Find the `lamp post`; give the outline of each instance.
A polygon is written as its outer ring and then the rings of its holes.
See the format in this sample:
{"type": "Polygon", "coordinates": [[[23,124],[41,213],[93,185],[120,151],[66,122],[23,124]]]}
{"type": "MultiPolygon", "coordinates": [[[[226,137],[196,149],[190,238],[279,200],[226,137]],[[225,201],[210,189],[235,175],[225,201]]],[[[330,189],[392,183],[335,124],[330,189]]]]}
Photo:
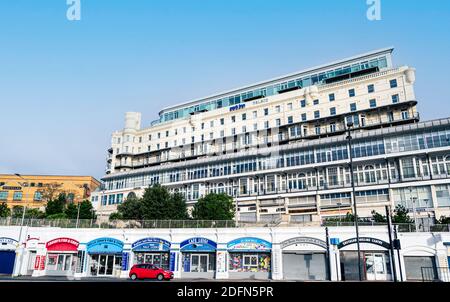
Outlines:
{"type": "Polygon", "coordinates": [[[341,202],[337,202],[338,208],[339,223],[340,221],[341,223],[341,213],[340,206],[343,204],[341,202]]]}
{"type": "Polygon", "coordinates": [[[358,268],[359,280],[362,281],[362,277],[361,256],[360,246],[359,233],[358,218],[357,211],[357,207],[355,193],[354,175],[353,171],[353,167],[352,144],[352,139],[351,132],[353,128],[353,122],[348,122],[347,125],[347,136],[346,138],[348,142],[349,153],[350,165],[351,183],[352,187],[352,196],[354,216],[355,223],[356,239],[357,246],[358,262],[358,268]]]}
{"type": "MultiPolygon", "coordinates": [[[[26,209],[26,203],[23,207],[23,210],[21,222],[21,226],[23,226],[24,222],[25,215],[26,209]]],[[[22,177],[19,173],[15,173],[15,177],[16,176],[24,180],[24,181],[28,181],[26,179],[22,177]]],[[[21,230],[22,232],[22,227],[21,230]]]]}
{"type": "Polygon", "coordinates": [[[412,194],[412,187],[409,187],[410,194],[410,198],[412,203],[413,211],[413,216],[415,227],[415,231],[418,232],[417,220],[416,213],[416,203],[417,197],[413,197],[412,194]]]}

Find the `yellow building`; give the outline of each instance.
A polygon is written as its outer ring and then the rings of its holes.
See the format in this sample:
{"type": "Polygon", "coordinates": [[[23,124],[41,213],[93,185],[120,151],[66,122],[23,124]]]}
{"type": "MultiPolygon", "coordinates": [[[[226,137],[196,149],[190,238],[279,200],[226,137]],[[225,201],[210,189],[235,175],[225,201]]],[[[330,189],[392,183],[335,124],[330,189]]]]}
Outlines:
{"type": "Polygon", "coordinates": [[[90,194],[101,185],[99,181],[93,177],[89,176],[71,176],[49,175],[26,175],[0,174],[0,203],[6,202],[10,208],[17,205],[32,208],[40,208],[45,206],[46,200],[50,196],[57,197],[61,193],[65,193],[68,200],[77,203],[85,199],[89,199],[90,194]]]}

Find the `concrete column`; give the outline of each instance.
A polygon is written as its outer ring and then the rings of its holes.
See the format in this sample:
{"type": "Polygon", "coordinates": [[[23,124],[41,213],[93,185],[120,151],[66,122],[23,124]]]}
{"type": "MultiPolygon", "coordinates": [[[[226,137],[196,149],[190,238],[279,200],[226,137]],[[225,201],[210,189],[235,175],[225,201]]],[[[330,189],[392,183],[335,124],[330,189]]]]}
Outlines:
{"type": "MultiPolygon", "coordinates": [[[[435,185],[430,185],[431,193],[432,205],[434,209],[437,209],[439,207],[437,198],[435,185]]],[[[438,216],[437,218],[439,218],[438,216]]]]}
{"type": "Polygon", "coordinates": [[[124,247],[122,255],[122,266],[119,277],[122,278],[128,278],[129,272],[132,265],[132,259],[133,254],[131,250],[131,246],[130,244],[126,244],[126,247],[124,247]],[[126,264],[126,267],[123,266],[126,264]],[[127,259],[124,258],[127,257],[127,259]]]}
{"type": "Polygon", "coordinates": [[[336,245],[330,245],[330,257],[329,261],[330,269],[330,273],[331,281],[339,281],[341,280],[340,271],[340,255],[339,250],[336,245]]]}
{"type": "Polygon", "coordinates": [[[272,245],[272,249],[271,270],[271,278],[274,280],[282,280],[283,278],[282,263],[282,252],[281,247],[279,243],[276,243],[272,245]]]}
{"type": "Polygon", "coordinates": [[[170,251],[171,257],[174,256],[174,261],[175,261],[173,270],[174,278],[181,278],[182,266],[182,254],[179,249],[179,244],[173,244],[170,251]]]}

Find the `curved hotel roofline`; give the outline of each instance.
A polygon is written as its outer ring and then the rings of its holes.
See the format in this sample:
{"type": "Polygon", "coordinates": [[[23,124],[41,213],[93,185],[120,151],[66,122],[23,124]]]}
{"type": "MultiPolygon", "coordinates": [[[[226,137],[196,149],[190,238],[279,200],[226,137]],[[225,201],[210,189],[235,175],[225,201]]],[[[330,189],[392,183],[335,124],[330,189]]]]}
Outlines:
{"type": "Polygon", "coordinates": [[[194,105],[199,104],[207,100],[225,96],[229,94],[233,94],[252,88],[257,88],[262,85],[273,84],[280,81],[284,81],[293,77],[297,77],[300,75],[306,76],[309,73],[320,71],[322,69],[328,69],[335,66],[342,65],[354,61],[359,61],[363,59],[372,57],[383,54],[390,54],[394,51],[394,47],[388,47],[380,49],[361,54],[325,64],[309,68],[299,71],[263,81],[237,88],[225,91],[215,94],[201,98],[196,99],[183,103],[163,108],[159,113],[160,117],[164,112],[169,110],[180,109],[186,106],[190,106],[194,105]]]}
{"type": "MultiPolygon", "coordinates": [[[[259,154],[259,150],[251,150],[253,151],[222,155],[211,158],[205,158],[193,160],[186,162],[181,162],[158,166],[151,167],[105,175],[102,179],[103,180],[118,178],[125,175],[138,175],[154,171],[169,170],[178,167],[195,166],[195,165],[207,162],[218,162],[226,160],[232,160],[233,158],[255,156],[259,154]]],[[[442,127],[450,125],[450,118],[442,118],[438,119],[405,125],[400,125],[387,128],[375,129],[360,133],[355,132],[353,135],[354,140],[370,137],[384,137],[387,135],[398,133],[416,131],[436,127],[442,127]]],[[[292,144],[268,147],[264,152],[268,153],[275,150],[285,151],[293,149],[299,149],[317,146],[320,145],[334,144],[340,142],[346,141],[346,134],[337,136],[317,139],[315,140],[303,142],[296,142],[292,144]]]]}

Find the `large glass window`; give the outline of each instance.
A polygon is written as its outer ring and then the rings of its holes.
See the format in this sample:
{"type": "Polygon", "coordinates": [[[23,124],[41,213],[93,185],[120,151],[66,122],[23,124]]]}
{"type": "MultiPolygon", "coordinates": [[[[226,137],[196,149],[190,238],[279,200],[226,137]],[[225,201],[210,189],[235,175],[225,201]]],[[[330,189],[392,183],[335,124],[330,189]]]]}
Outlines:
{"type": "Polygon", "coordinates": [[[3,200],[7,200],[8,195],[8,191],[0,191],[0,200],[5,201],[3,200]]]}

